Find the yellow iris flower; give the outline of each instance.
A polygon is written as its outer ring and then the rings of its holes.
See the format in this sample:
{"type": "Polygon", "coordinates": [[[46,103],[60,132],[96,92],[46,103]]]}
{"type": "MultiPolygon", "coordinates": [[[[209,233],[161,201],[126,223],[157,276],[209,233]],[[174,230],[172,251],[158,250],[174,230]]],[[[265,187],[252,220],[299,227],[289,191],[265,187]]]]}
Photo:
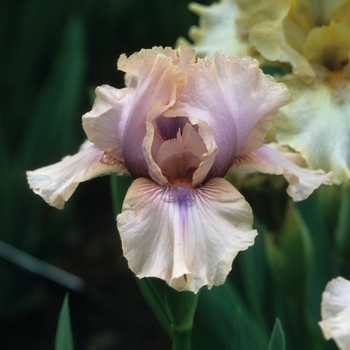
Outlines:
{"type": "Polygon", "coordinates": [[[203,55],[212,54],[212,50],[222,50],[229,53],[236,52],[253,55],[260,60],[261,65],[268,63],[281,66],[287,70],[287,74],[280,79],[287,85],[292,94],[293,102],[280,110],[280,114],[275,123],[277,141],[282,145],[286,145],[301,153],[313,170],[321,168],[327,171],[333,171],[333,182],[337,184],[350,182],[350,65],[349,61],[350,45],[350,0],[262,0],[258,2],[251,0],[223,0],[208,7],[192,4],[190,8],[200,16],[200,25],[190,29],[190,36],[194,43],[193,47],[203,55]]]}

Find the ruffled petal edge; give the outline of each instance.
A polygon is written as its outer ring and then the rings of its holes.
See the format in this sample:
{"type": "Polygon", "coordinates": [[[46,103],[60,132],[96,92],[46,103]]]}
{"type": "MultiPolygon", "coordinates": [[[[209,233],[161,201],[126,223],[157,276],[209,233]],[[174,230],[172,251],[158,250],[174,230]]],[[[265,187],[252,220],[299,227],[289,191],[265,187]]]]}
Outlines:
{"type": "Polygon", "coordinates": [[[191,187],[189,183],[181,183],[171,186],[161,186],[145,178],[139,178],[134,181],[130,187],[125,198],[122,211],[117,218],[119,231],[121,236],[124,255],[127,259],[130,268],[139,278],[148,277],[156,277],[165,280],[170,286],[179,291],[188,290],[196,293],[202,286],[207,285],[209,289],[214,285],[223,284],[231,268],[232,262],[239,251],[244,250],[253,244],[257,231],[252,229],[253,218],[251,208],[240,193],[229,183],[225,180],[220,178],[211,179],[204,185],[195,189],[191,187]]]}
{"type": "Polygon", "coordinates": [[[72,156],[67,156],[57,163],[31,171],[27,171],[27,180],[31,189],[37,194],[41,196],[48,204],[62,210],[65,203],[71,196],[77,187],[79,183],[96,177],[114,173],[120,175],[127,175],[129,174],[124,164],[99,149],[88,141],[82,145],[79,152],[72,156]]]}
{"type": "Polygon", "coordinates": [[[263,145],[257,150],[252,152],[246,156],[238,157],[230,169],[230,172],[252,173],[257,172],[269,174],[282,175],[285,177],[289,184],[286,192],[292,197],[294,201],[300,201],[305,199],[317,188],[322,184],[331,185],[332,183],[332,172],[326,173],[322,170],[312,170],[301,168],[292,162],[298,163],[302,162],[298,158],[296,154],[293,156],[289,153],[279,152],[277,144],[271,144],[267,145],[263,145]]]}

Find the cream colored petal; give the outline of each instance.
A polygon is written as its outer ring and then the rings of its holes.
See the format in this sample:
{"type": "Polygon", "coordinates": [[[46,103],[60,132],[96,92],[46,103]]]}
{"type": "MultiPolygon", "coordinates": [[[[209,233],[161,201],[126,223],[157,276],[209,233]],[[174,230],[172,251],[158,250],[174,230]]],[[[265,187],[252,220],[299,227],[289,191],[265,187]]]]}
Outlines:
{"type": "Polygon", "coordinates": [[[350,281],[347,280],[341,277],[334,278],[327,285],[325,290],[322,295],[321,312],[322,316],[322,320],[319,324],[326,339],[328,340],[333,338],[336,343],[341,350],[346,350],[350,349],[350,281]]]}
{"type": "Polygon", "coordinates": [[[337,23],[343,23],[349,25],[350,23],[350,0],[343,0],[338,3],[338,4],[334,9],[332,13],[332,21],[334,21],[337,23]]]}
{"type": "Polygon", "coordinates": [[[311,171],[307,169],[303,169],[291,162],[292,159],[299,163],[299,159],[292,157],[288,153],[285,157],[283,153],[276,150],[276,145],[271,145],[271,147],[264,145],[257,150],[248,155],[237,158],[230,170],[230,172],[252,173],[259,172],[269,174],[283,175],[289,183],[287,190],[287,193],[292,197],[294,201],[300,201],[306,198],[317,188],[322,184],[331,184],[332,173],[325,174],[322,170],[311,171]]]}
{"type": "Polygon", "coordinates": [[[240,15],[237,20],[238,24],[244,28],[249,31],[257,24],[264,21],[268,21],[280,19],[282,17],[287,13],[291,6],[291,0],[262,0],[258,1],[254,0],[235,0],[240,10],[240,15]]]}
{"type": "Polygon", "coordinates": [[[348,97],[350,93],[350,81],[345,79],[334,80],[332,83],[328,81],[318,81],[311,85],[306,85],[296,78],[292,76],[288,76],[283,80],[289,88],[293,97],[293,102],[280,110],[280,114],[275,122],[276,134],[276,138],[280,144],[289,146],[301,154],[306,160],[311,169],[321,169],[333,172],[333,183],[337,184],[346,183],[350,180],[350,104],[348,97]]]}
{"type": "MultiPolygon", "coordinates": [[[[288,15],[291,8],[291,3],[288,1],[278,1],[277,4],[272,0],[264,2],[266,10],[272,9],[268,19],[259,22],[250,30],[249,38],[255,47],[261,54],[264,57],[271,61],[287,62],[291,64],[293,69],[293,73],[308,81],[314,78],[315,74],[307,59],[299,52],[297,50],[301,45],[302,38],[298,37],[293,39],[293,36],[290,37],[291,42],[289,42],[289,30],[291,26],[289,20],[288,15]],[[285,29],[286,21],[290,24],[285,29]],[[267,6],[265,5],[271,2],[271,6],[267,6]],[[295,47],[292,45],[294,41],[295,47]]],[[[302,35],[302,29],[299,25],[300,30],[298,36],[302,35]]],[[[298,26],[296,22],[294,26],[298,26]]],[[[305,41],[306,39],[306,31],[305,33],[305,41]]]]}
{"type": "Polygon", "coordinates": [[[303,55],[311,62],[321,64],[331,71],[340,71],[348,63],[350,50],[350,26],[340,23],[332,23],[328,26],[324,26],[315,28],[310,32],[303,48],[303,55]]]}
{"type": "Polygon", "coordinates": [[[128,174],[124,165],[114,158],[106,154],[102,151],[91,144],[84,143],[80,151],[76,154],[72,156],[67,156],[58,163],[32,171],[27,171],[27,177],[30,187],[35,193],[39,195],[50,205],[62,210],[65,203],[71,196],[77,187],[79,183],[90,179],[96,177],[113,173],[120,174],[128,174]]]}
{"type": "Polygon", "coordinates": [[[189,6],[190,10],[195,13],[200,17],[199,22],[199,26],[192,26],[189,31],[189,36],[194,44],[188,43],[185,39],[181,38],[177,41],[177,46],[181,45],[190,46],[196,50],[198,55],[202,57],[213,54],[217,51],[222,50],[227,54],[238,53],[249,54],[249,44],[246,39],[238,31],[235,21],[239,13],[238,8],[234,0],[222,0],[209,5],[211,6],[206,6],[195,3],[191,3],[189,6]]]}
{"type": "Polygon", "coordinates": [[[310,32],[316,25],[314,21],[309,3],[305,0],[300,0],[296,1],[292,1],[290,10],[283,22],[283,27],[287,42],[297,51],[301,54],[305,42],[310,32]]]}
{"type": "Polygon", "coordinates": [[[308,0],[309,3],[311,7],[313,16],[317,25],[320,26],[329,24],[329,23],[331,19],[332,12],[335,7],[339,2],[339,0],[308,0]]]}
{"type": "Polygon", "coordinates": [[[207,285],[209,289],[214,285],[223,284],[231,268],[232,261],[240,250],[244,250],[253,244],[257,232],[252,229],[252,215],[251,208],[241,195],[233,186],[223,179],[216,178],[209,181],[204,186],[194,189],[185,182],[163,187],[147,179],[139,178],[133,182],[127,193],[123,206],[122,212],[117,218],[124,254],[132,271],[140,278],[145,277],[154,277],[161,278],[178,291],[187,290],[197,292],[202,286],[207,285]]]}

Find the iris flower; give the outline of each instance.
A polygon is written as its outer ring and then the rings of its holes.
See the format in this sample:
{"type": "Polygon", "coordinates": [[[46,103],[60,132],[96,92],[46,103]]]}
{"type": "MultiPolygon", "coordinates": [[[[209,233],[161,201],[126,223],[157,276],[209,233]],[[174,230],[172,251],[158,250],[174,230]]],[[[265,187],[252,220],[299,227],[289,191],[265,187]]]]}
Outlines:
{"type": "Polygon", "coordinates": [[[268,63],[284,68],[288,74],[279,80],[284,82],[292,93],[293,102],[280,110],[280,115],[276,120],[276,137],[279,144],[286,145],[299,152],[306,160],[310,168],[315,169],[321,168],[327,171],[333,171],[333,182],[337,184],[350,182],[350,64],[349,60],[350,50],[350,0],[262,0],[258,2],[251,0],[223,0],[208,7],[195,4],[190,8],[200,15],[200,28],[195,27],[190,30],[190,35],[194,41],[193,47],[203,55],[212,54],[212,50],[220,49],[227,53],[236,52],[253,54],[253,48],[258,52],[256,56],[262,65],[268,63]],[[225,37],[225,40],[214,42],[215,37],[225,37]]]}
{"type": "Polygon", "coordinates": [[[135,179],[127,192],[121,213],[117,219],[124,254],[132,271],[139,277],[159,277],[179,291],[186,290],[196,292],[202,287],[222,284],[231,268],[232,262],[238,252],[251,246],[257,233],[252,227],[252,210],[240,193],[224,177],[226,173],[235,171],[283,174],[289,182],[288,193],[296,200],[302,200],[322,183],[329,183],[331,174],[299,168],[274,149],[262,144],[279,108],[290,101],[290,95],[285,85],[262,73],[256,60],[249,57],[235,55],[227,56],[221,52],[196,62],[194,50],[182,47],[177,50],[156,47],[136,53],[127,58],[124,54],[119,58],[118,68],[126,73],[126,88],[118,89],[105,85],[96,89],[96,98],[92,111],[83,116],[83,127],[89,140],[77,154],[64,158],[61,162],[27,173],[30,187],[53,207],[62,208],[80,182],[105,174],[129,174],[135,179]]]}
{"type": "Polygon", "coordinates": [[[350,349],[350,281],[347,280],[341,277],[337,277],[328,283],[322,297],[321,311],[322,315],[322,321],[318,323],[320,325],[325,338],[328,340],[333,338],[340,349],[345,350],[350,349]]]}

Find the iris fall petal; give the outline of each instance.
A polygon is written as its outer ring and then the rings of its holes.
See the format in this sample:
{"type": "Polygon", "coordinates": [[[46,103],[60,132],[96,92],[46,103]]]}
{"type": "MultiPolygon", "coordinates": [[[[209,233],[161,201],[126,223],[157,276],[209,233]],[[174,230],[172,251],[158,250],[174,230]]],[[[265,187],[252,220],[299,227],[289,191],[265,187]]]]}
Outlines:
{"type": "Polygon", "coordinates": [[[289,156],[285,157],[282,153],[278,152],[274,146],[262,145],[258,150],[254,151],[248,155],[237,158],[230,170],[232,172],[252,173],[257,172],[269,174],[283,175],[289,183],[287,190],[287,193],[296,201],[300,201],[306,198],[317,188],[322,184],[331,184],[332,180],[332,173],[325,174],[323,170],[309,171],[311,170],[301,168],[288,160],[289,156]]]}
{"type": "Polygon", "coordinates": [[[89,142],[86,142],[78,153],[72,156],[67,156],[58,163],[31,171],[27,171],[27,177],[30,187],[35,193],[40,195],[47,203],[59,209],[63,209],[65,203],[71,196],[77,187],[79,183],[102,175],[113,174],[129,174],[124,165],[114,158],[105,154],[104,152],[97,148],[89,142]]]}
{"type": "Polygon", "coordinates": [[[118,215],[118,227],[123,243],[123,251],[129,263],[129,267],[140,277],[157,277],[163,279],[171,286],[178,290],[188,290],[196,292],[204,285],[212,286],[222,284],[231,268],[232,261],[239,251],[244,250],[251,246],[257,233],[252,227],[252,213],[250,207],[241,194],[226,180],[217,178],[209,180],[204,186],[194,189],[186,182],[175,183],[168,186],[161,186],[147,179],[141,178],[134,181],[129,189],[124,202],[122,213],[118,215]]]}

